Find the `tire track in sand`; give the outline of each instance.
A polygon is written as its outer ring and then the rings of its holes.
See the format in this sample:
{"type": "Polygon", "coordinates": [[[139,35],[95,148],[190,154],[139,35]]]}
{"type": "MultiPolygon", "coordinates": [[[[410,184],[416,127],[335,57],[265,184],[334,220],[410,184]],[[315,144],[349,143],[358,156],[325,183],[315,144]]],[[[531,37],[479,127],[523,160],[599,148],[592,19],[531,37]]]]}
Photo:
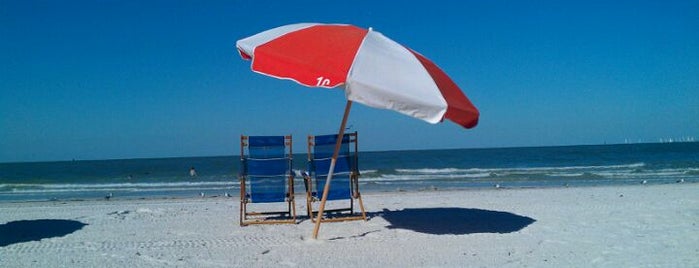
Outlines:
{"type": "Polygon", "coordinates": [[[162,241],[108,241],[86,242],[35,241],[10,245],[0,249],[0,252],[20,254],[55,253],[79,251],[100,251],[151,249],[165,248],[172,249],[218,248],[236,248],[249,247],[254,244],[258,247],[264,247],[282,245],[287,245],[298,242],[287,237],[257,235],[244,235],[246,236],[216,239],[204,239],[182,240],[178,239],[162,241]]]}

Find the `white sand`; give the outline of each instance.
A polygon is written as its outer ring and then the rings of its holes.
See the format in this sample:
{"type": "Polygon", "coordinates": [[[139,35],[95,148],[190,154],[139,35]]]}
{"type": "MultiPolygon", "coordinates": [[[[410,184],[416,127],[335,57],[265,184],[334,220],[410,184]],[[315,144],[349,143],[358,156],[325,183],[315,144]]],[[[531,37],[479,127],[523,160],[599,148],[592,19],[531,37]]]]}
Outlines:
{"type": "MultiPolygon", "coordinates": [[[[39,241],[15,242],[0,248],[0,267],[249,267],[347,267],[356,265],[370,267],[502,267],[699,267],[699,184],[676,184],[670,185],[544,189],[490,190],[365,194],[364,200],[372,219],[367,221],[322,224],[320,241],[308,239],[314,226],[306,219],[295,225],[238,226],[238,199],[224,197],[180,200],[126,200],[55,202],[13,203],[0,204],[0,236],[9,237],[9,222],[25,220],[50,219],[74,220],[88,225],[63,236],[52,236],[39,241]]],[[[297,210],[303,213],[305,202],[297,202],[297,210]]]]}

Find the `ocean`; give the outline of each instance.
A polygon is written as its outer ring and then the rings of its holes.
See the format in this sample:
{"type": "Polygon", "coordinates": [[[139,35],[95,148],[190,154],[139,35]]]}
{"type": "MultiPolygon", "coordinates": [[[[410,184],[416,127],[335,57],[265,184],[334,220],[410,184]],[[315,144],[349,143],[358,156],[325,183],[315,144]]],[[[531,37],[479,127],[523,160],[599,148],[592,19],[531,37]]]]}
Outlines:
{"type": "MultiPolygon", "coordinates": [[[[365,192],[443,190],[473,188],[578,187],[613,185],[625,185],[687,183],[699,183],[699,142],[633,144],[509,148],[429,150],[368,152],[362,152],[360,147],[359,161],[360,173],[360,191],[365,192]]],[[[206,196],[239,196],[240,187],[237,177],[239,166],[239,156],[207,157],[109,160],[17,163],[0,163],[0,202],[58,200],[81,200],[102,199],[111,193],[112,198],[136,199],[141,198],[174,198],[206,196]],[[197,177],[191,177],[189,173],[191,166],[197,170],[197,177]]],[[[306,154],[294,154],[294,168],[299,171],[305,168],[306,154]]],[[[303,192],[303,180],[297,177],[295,181],[297,195],[303,192]]]]}

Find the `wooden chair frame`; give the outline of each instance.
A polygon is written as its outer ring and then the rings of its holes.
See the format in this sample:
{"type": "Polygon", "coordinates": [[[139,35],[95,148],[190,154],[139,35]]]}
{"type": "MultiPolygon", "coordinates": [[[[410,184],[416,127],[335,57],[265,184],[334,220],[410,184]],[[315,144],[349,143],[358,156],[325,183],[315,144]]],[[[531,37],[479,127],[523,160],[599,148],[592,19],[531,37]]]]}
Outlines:
{"type": "Polygon", "coordinates": [[[241,170],[239,175],[240,185],[240,225],[244,226],[252,224],[285,224],[296,223],[296,212],[294,194],[294,178],[292,170],[291,172],[293,154],[292,153],[292,139],[291,135],[284,136],[285,153],[289,163],[289,169],[287,177],[287,188],[288,186],[286,201],[289,204],[287,210],[283,211],[257,212],[248,210],[247,206],[252,203],[247,194],[247,175],[244,171],[244,163],[249,155],[245,155],[245,150],[249,145],[249,136],[241,135],[241,150],[240,154],[241,160],[241,170]]]}
{"type": "MultiPolygon", "coordinates": [[[[349,200],[349,207],[345,208],[331,209],[324,210],[324,215],[321,222],[333,222],[357,220],[367,220],[366,213],[359,189],[359,177],[360,175],[358,167],[358,139],[357,132],[344,134],[349,137],[349,143],[351,147],[350,152],[354,164],[351,168],[350,177],[350,186],[351,194],[349,200]],[[361,213],[355,213],[354,204],[355,200],[358,202],[361,213]]],[[[322,194],[323,189],[314,189],[316,185],[312,174],[304,173],[304,183],[306,191],[307,214],[312,221],[316,222],[318,211],[313,209],[313,203],[320,200],[319,199],[322,194]],[[312,195],[315,192],[317,196],[312,195]]],[[[310,164],[313,160],[315,144],[315,136],[309,134],[308,139],[308,160],[310,164]]],[[[326,180],[325,176],[314,178],[317,180],[326,180]]],[[[340,202],[340,200],[336,200],[328,202],[340,202]]]]}

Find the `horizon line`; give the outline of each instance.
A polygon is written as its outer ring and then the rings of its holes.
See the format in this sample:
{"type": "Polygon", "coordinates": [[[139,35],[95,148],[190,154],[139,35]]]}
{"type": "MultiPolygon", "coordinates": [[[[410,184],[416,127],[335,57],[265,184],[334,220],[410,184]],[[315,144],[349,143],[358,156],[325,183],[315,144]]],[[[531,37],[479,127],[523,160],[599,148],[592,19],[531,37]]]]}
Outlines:
{"type": "MultiPolygon", "coordinates": [[[[425,151],[434,150],[480,150],[503,149],[537,148],[571,147],[600,146],[637,145],[660,144],[694,143],[699,143],[699,140],[675,141],[669,141],[645,142],[606,143],[598,144],[585,144],[563,145],[534,145],[510,146],[478,147],[454,148],[410,149],[400,149],[378,150],[373,150],[361,151],[364,153],[397,152],[425,151]]],[[[189,156],[162,156],[146,157],[124,158],[85,159],[55,160],[18,161],[0,162],[0,164],[14,164],[37,163],[70,162],[106,161],[133,160],[160,159],[202,158],[231,157],[239,157],[239,154],[232,154],[230,155],[211,155],[189,156]]],[[[307,154],[305,153],[293,153],[296,154],[307,154]]]]}

